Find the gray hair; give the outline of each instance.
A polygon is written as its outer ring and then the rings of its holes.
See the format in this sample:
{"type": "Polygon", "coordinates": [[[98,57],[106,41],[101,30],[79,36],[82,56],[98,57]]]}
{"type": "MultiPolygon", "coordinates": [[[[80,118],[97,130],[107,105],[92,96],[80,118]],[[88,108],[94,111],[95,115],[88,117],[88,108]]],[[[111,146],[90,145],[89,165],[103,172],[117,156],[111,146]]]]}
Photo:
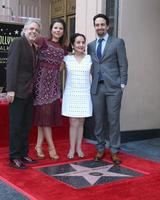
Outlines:
{"type": "Polygon", "coordinates": [[[25,23],[21,33],[21,36],[24,36],[25,34],[25,29],[28,28],[29,25],[33,23],[34,23],[38,24],[39,28],[39,31],[41,31],[42,27],[41,20],[39,19],[29,18],[31,19],[28,19],[25,23]]]}

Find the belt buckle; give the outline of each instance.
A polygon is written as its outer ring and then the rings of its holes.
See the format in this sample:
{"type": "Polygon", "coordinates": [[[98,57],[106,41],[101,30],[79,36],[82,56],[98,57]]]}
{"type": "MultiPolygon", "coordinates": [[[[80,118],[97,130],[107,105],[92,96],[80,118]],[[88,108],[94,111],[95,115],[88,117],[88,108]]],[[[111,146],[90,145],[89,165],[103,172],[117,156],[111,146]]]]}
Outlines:
{"type": "Polygon", "coordinates": [[[103,84],[104,82],[104,80],[99,80],[98,82],[99,84],[103,84]]]}

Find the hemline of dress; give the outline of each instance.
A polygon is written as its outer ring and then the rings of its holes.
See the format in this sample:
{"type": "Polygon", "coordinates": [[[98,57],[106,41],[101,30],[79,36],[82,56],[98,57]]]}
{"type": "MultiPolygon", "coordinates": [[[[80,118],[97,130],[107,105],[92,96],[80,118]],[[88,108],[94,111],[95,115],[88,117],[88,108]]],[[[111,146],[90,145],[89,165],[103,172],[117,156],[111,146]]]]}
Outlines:
{"type": "Polygon", "coordinates": [[[68,114],[62,114],[62,116],[69,117],[82,118],[92,117],[94,115],[84,115],[86,116],[82,115],[84,116],[80,115],[75,115],[73,116],[72,114],[72,116],[68,114]]]}

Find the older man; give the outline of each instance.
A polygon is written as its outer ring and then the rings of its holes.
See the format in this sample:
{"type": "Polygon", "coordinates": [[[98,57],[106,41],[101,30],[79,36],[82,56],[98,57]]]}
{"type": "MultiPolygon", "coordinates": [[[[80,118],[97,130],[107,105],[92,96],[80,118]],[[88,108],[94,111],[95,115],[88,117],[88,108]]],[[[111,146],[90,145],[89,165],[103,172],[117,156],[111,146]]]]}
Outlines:
{"type": "Polygon", "coordinates": [[[39,34],[41,25],[39,21],[32,19],[34,20],[28,20],[25,24],[22,33],[22,37],[14,40],[11,45],[9,49],[7,63],[7,97],[9,104],[9,113],[10,135],[10,161],[9,166],[19,169],[25,169],[28,167],[24,164],[30,163],[29,164],[36,163],[37,162],[28,156],[29,148],[29,134],[32,124],[33,100],[33,76],[35,68],[36,60],[36,51],[34,43],[37,38],[39,34]]]}

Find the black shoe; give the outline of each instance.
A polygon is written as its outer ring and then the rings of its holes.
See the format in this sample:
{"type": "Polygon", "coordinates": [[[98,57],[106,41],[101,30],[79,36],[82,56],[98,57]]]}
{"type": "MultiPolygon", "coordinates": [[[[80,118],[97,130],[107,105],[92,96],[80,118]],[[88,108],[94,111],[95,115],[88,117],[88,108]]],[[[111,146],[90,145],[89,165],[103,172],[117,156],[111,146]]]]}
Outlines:
{"type": "Polygon", "coordinates": [[[11,167],[18,169],[27,169],[27,165],[26,167],[21,160],[22,159],[11,159],[9,165],[11,167]]]}
{"type": "Polygon", "coordinates": [[[37,161],[27,156],[26,157],[22,157],[21,160],[23,163],[28,164],[33,164],[37,163],[37,161]]]}

